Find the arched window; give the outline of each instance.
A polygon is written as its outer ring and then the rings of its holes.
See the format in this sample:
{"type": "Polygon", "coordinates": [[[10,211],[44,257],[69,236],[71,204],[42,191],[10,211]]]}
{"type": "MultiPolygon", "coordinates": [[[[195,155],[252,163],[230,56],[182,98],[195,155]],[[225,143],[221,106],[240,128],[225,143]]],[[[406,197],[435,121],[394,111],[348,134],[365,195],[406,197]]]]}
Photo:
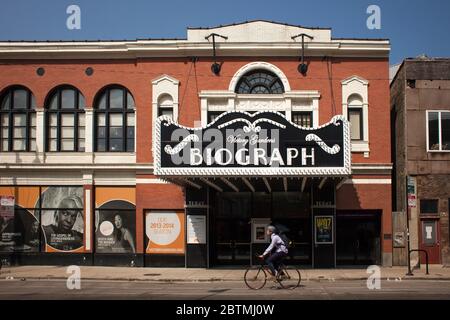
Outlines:
{"type": "Polygon", "coordinates": [[[35,110],[36,106],[34,97],[30,90],[22,86],[13,86],[4,91],[0,98],[0,129],[1,151],[5,152],[12,151],[36,151],[36,115],[35,110]]]}
{"type": "Polygon", "coordinates": [[[349,97],[347,102],[348,114],[348,119],[351,125],[351,140],[357,140],[355,141],[363,140],[364,135],[363,128],[363,104],[362,99],[358,94],[354,94],[349,97]]]}
{"type": "Polygon", "coordinates": [[[255,70],[243,75],[237,84],[236,89],[236,93],[241,94],[281,94],[285,92],[284,87],[280,78],[273,73],[265,70],[255,70]]]}
{"type": "Polygon", "coordinates": [[[46,118],[46,151],[55,152],[85,152],[85,101],[84,97],[79,90],[71,86],[60,86],[53,90],[48,97],[45,104],[46,118]]]}
{"type": "Polygon", "coordinates": [[[173,106],[173,100],[171,96],[167,94],[165,94],[158,98],[158,116],[162,116],[163,115],[171,117],[173,120],[173,111],[174,113],[173,106]]]}
{"type": "Polygon", "coordinates": [[[134,152],[135,146],[135,102],[130,92],[125,87],[114,85],[106,88],[100,92],[95,100],[94,106],[95,116],[94,134],[95,138],[95,143],[94,150],[98,152],[134,152]]]}

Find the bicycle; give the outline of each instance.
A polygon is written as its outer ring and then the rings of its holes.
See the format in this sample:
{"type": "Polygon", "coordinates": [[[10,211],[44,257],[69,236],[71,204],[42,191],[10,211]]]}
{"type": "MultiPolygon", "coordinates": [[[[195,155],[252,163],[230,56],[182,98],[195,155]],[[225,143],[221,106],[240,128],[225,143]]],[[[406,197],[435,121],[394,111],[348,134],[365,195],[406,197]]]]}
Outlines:
{"type": "MultiPolygon", "coordinates": [[[[272,273],[264,262],[264,259],[260,258],[261,262],[259,266],[255,266],[249,267],[246,271],[244,275],[244,280],[248,288],[255,290],[259,290],[263,288],[266,284],[267,280],[267,275],[272,273]]],[[[301,275],[299,270],[295,267],[287,266],[282,262],[280,263],[278,275],[275,279],[283,289],[289,289],[293,290],[300,286],[301,279],[301,275]]]]}

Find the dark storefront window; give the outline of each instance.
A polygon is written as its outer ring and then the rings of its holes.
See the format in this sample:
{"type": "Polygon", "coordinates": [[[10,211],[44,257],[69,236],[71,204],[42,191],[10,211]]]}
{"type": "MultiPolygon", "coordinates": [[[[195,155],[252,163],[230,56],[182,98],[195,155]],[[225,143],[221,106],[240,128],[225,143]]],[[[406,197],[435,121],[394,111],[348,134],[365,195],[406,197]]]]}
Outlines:
{"type": "Polygon", "coordinates": [[[429,151],[450,151],[450,112],[438,111],[427,111],[428,130],[427,134],[428,136],[428,140],[427,142],[429,151]]]}
{"type": "Polygon", "coordinates": [[[273,192],[273,218],[286,218],[293,217],[291,218],[308,217],[310,214],[310,193],[281,192],[273,192]]]}
{"type": "Polygon", "coordinates": [[[271,213],[272,197],[270,193],[260,192],[258,192],[253,194],[253,210],[254,214],[253,215],[257,216],[259,218],[269,218],[271,217],[271,213]]]}
{"type": "Polygon", "coordinates": [[[420,202],[420,213],[423,214],[437,214],[438,212],[438,200],[434,199],[421,199],[420,202]]]}
{"type": "Polygon", "coordinates": [[[375,264],[379,265],[381,262],[381,211],[371,210],[346,210],[344,211],[337,211],[336,234],[336,263],[339,265],[370,265],[375,264]]]}
{"type": "Polygon", "coordinates": [[[254,193],[221,193],[216,196],[217,204],[215,208],[213,222],[215,237],[215,258],[217,264],[231,264],[248,263],[250,258],[250,247],[254,253],[261,252],[267,247],[267,243],[251,244],[251,227],[252,219],[269,219],[281,232],[285,232],[292,242],[292,246],[289,250],[291,259],[294,263],[311,264],[311,220],[310,193],[282,192],[267,193],[263,192],[254,193]]]}

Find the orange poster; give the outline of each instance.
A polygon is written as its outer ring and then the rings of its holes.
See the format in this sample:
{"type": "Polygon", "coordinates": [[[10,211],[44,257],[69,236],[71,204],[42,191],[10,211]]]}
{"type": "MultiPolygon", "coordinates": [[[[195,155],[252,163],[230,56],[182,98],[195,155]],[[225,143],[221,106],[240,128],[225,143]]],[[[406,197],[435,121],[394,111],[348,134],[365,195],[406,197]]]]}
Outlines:
{"type": "Polygon", "coordinates": [[[0,187],[0,252],[38,252],[40,247],[39,232],[39,215],[37,210],[33,210],[39,208],[39,187],[0,187]]]}
{"type": "Polygon", "coordinates": [[[185,250],[185,214],[181,213],[164,211],[148,211],[146,214],[146,234],[148,242],[146,253],[153,254],[184,254],[185,250]]]}
{"type": "Polygon", "coordinates": [[[125,187],[97,187],[95,193],[96,206],[95,217],[95,244],[96,252],[101,253],[136,253],[136,218],[135,195],[135,188],[125,187]]]}

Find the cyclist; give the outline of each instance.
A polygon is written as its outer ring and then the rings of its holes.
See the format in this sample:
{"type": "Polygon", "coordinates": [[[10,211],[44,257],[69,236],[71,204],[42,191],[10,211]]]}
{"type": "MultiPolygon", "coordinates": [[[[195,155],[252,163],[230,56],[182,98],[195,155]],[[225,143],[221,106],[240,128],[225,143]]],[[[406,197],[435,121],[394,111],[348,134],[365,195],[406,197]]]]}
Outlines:
{"type": "Polygon", "coordinates": [[[270,244],[263,254],[258,257],[265,260],[269,268],[272,273],[273,278],[276,278],[278,275],[278,270],[281,263],[283,259],[287,256],[288,252],[287,246],[278,234],[277,228],[271,225],[267,227],[267,233],[271,238],[271,242],[270,244]]]}

